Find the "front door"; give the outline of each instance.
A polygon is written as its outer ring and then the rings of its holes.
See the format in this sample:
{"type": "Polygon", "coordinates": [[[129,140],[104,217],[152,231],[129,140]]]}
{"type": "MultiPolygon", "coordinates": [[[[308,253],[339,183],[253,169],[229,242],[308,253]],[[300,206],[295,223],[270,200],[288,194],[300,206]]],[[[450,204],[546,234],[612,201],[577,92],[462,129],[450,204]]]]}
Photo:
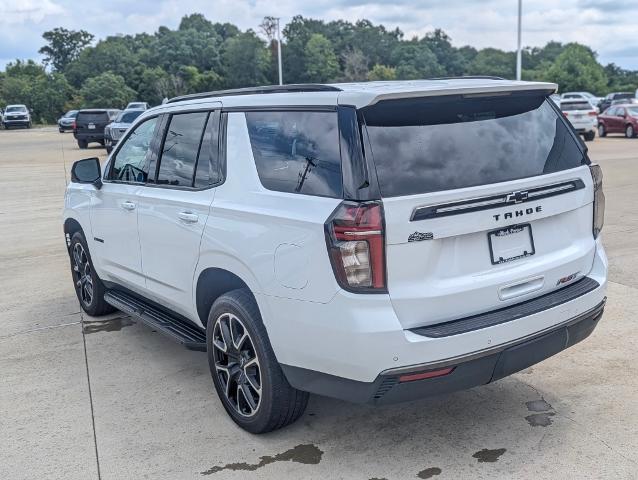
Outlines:
{"type": "Polygon", "coordinates": [[[152,142],[158,122],[158,116],[143,122],[134,129],[111,159],[106,169],[102,188],[92,197],[91,212],[91,223],[95,242],[96,254],[93,259],[98,263],[97,267],[104,279],[112,281],[134,290],[141,291],[145,288],[145,280],[142,270],[138,228],[138,197],[147,179],[151,159],[153,155],[152,142]]]}

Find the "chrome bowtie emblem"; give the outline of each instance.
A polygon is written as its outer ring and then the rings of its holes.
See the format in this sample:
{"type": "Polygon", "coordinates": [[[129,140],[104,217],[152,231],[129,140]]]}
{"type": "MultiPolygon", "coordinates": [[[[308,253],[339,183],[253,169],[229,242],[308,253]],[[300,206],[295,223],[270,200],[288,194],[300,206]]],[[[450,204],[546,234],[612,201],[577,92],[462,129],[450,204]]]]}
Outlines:
{"type": "Polygon", "coordinates": [[[521,203],[527,200],[528,198],[528,192],[526,191],[516,191],[511,193],[506,196],[506,203],[512,203],[516,204],[521,203]]]}

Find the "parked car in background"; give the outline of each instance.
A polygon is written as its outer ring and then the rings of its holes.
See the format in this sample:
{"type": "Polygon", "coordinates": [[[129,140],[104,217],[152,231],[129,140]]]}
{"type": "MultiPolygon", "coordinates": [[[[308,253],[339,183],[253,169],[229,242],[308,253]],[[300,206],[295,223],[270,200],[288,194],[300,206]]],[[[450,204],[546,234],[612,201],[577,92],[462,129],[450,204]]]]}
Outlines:
{"type": "Polygon", "coordinates": [[[67,112],[62,116],[58,120],[59,133],[63,133],[68,130],[73,130],[76,116],[77,116],[78,110],[71,110],[67,112]]]}
{"type": "Polygon", "coordinates": [[[613,100],[611,105],[630,104],[638,104],[638,99],[634,97],[629,98],[619,99],[613,100]]]}
{"type": "Polygon", "coordinates": [[[119,140],[127,130],[136,118],[140,116],[145,110],[141,109],[127,109],[120,112],[113,122],[107,125],[104,132],[105,146],[108,153],[110,153],[117,144],[119,140]]]}
{"type": "Polygon", "coordinates": [[[601,113],[611,106],[614,101],[626,99],[635,98],[634,93],[630,92],[614,92],[608,94],[600,103],[598,106],[601,113]]]}
{"type": "Polygon", "coordinates": [[[560,107],[564,115],[577,132],[584,137],[585,141],[590,141],[594,140],[598,126],[597,115],[597,108],[592,105],[588,100],[583,98],[571,100],[561,100],[560,107]]]}
{"type": "Polygon", "coordinates": [[[79,148],[83,149],[87,148],[88,144],[92,142],[97,142],[104,146],[104,130],[106,126],[115,119],[120,110],[114,109],[83,109],[78,112],[75,120],[74,135],[79,148]]]}
{"type": "Polygon", "coordinates": [[[598,132],[599,136],[603,137],[611,133],[618,133],[625,134],[626,138],[631,138],[635,137],[638,130],[638,104],[623,104],[619,105],[614,105],[598,116],[598,132]]]}
{"type": "Polygon", "coordinates": [[[129,102],[125,109],[127,110],[132,109],[139,109],[146,110],[150,108],[149,104],[146,102],[129,102]]]}
{"type": "Polygon", "coordinates": [[[597,109],[599,104],[603,99],[602,97],[598,97],[594,95],[589,92],[566,92],[561,95],[561,100],[584,100],[588,101],[591,105],[597,109]]]}
{"type": "Polygon", "coordinates": [[[31,115],[29,110],[24,104],[17,104],[15,105],[9,105],[5,107],[2,123],[5,129],[8,129],[12,127],[22,127],[31,128],[32,124],[31,115]]]}
{"type": "MultiPolygon", "coordinates": [[[[442,81],[376,82],[348,84],[275,86],[183,96],[143,113],[124,135],[102,169],[98,157],[75,162],[65,196],[64,229],[74,287],[82,310],[95,317],[117,308],[193,349],[207,351],[212,378],[223,407],[237,424],[254,434],[278,429],[301,417],[311,392],[361,403],[390,404],[487,384],[531,366],[587,338],[603,314],[608,264],[601,240],[604,206],[601,168],[593,164],[560,111],[548,99],[556,84],[461,77],[442,81]]],[[[552,362],[557,369],[565,357],[552,362]]],[[[211,414],[205,405],[200,415],[211,414]]]]}
{"type": "Polygon", "coordinates": [[[561,101],[561,97],[559,94],[555,93],[551,95],[550,94],[549,99],[552,101],[558,106],[559,106],[561,101]]]}

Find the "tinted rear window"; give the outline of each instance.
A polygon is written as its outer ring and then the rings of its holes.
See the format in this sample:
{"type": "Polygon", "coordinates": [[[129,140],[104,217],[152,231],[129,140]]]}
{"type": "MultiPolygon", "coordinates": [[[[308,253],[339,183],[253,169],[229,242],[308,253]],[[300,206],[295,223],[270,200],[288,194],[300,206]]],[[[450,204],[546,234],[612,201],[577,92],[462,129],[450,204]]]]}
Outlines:
{"type": "Polygon", "coordinates": [[[634,94],[630,93],[620,93],[622,94],[617,94],[613,96],[613,100],[618,100],[625,99],[634,98],[634,94]]]}
{"type": "Polygon", "coordinates": [[[125,112],[121,112],[117,117],[115,121],[115,122],[122,123],[131,123],[144,112],[140,110],[140,111],[125,112]]]}
{"type": "Polygon", "coordinates": [[[109,117],[107,112],[79,112],[76,118],[76,123],[88,123],[105,122],[109,122],[109,117]]]}
{"type": "Polygon", "coordinates": [[[339,143],[338,118],[336,112],[249,112],[245,113],[253,153],[260,181],[265,188],[277,191],[340,198],[342,194],[341,160],[339,143]]]}
{"type": "Polygon", "coordinates": [[[385,101],[363,109],[382,195],[387,197],[426,193],[508,181],[574,168],[584,163],[584,157],[576,141],[545,97],[525,95],[468,98],[446,97],[385,101]]]}
{"type": "Polygon", "coordinates": [[[560,106],[562,111],[588,110],[592,110],[594,108],[588,102],[585,101],[581,102],[561,102],[560,106]]]}

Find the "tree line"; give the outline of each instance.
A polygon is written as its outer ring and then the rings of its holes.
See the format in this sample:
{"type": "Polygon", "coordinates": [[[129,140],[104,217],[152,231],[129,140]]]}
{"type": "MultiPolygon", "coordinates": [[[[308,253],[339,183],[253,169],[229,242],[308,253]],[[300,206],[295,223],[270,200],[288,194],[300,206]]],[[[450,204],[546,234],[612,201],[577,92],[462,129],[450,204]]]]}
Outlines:
{"type": "MultiPolygon", "coordinates": [[[[33,110],[33,119],[42,122],[54,122],[61,113],[72,108],[105,107],[123,108],[130,100],[146,101],[154,105],[166,98],[188,93],[277,83],[276,19],[266,16],[257,31],[250,29],[243,31],[231,23],[213,23],[200,14],[183,16],[176,30],[161,26],[155,33],[109,36],[94,43],[94,36],[88,32],[56,28],[43,34],[42,64],[31,60],[17,60],[8,64],[0,74],[0,106],[12,103],[25,103],[33,110]]],[[[439,28],[420,37],[406,38],[400,29],[391,30],[366,20],[351,22],[340,20],[328,22],[296,15],[283,29],[282,51],[284,83],[413,79],[467,75],[488,75],[515,78],[515,52],[491,48],[477,49],[471,46],[455,47],[446,33],[439,28]]],[[[632,90],[638,88],[638,71],[625,70],[614,64],[600,65],[593,49],[578,43],[565,44],[552,41],[542,47],[524,48],[522,79],[557,82],[562,91],[585,90],[600,95],[613,91],[632,90]]]]}

